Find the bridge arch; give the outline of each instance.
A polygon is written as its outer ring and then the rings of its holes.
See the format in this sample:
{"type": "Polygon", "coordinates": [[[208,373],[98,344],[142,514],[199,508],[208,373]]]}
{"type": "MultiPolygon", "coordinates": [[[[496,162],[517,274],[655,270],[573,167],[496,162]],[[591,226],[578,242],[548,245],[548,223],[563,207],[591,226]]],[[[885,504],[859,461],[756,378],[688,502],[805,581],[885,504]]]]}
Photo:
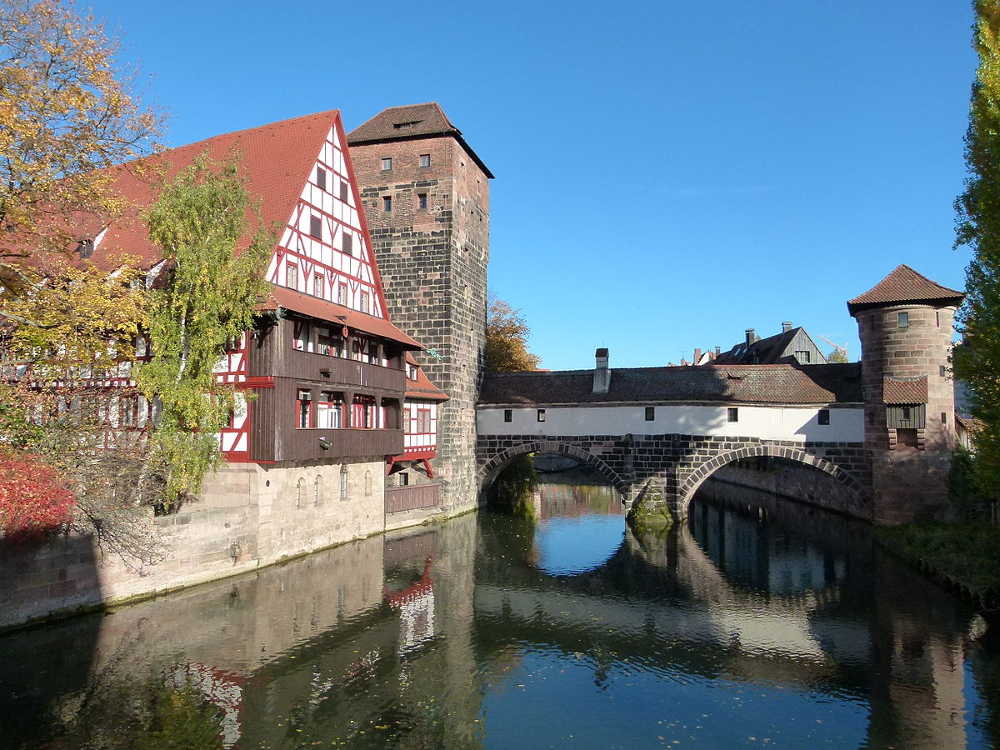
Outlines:
{"type": "Polygon", "coordinates": [[[568,456],[576,459],[601,475],[609,481],[624,501],[628,498],[628,483],[613,469],[605,461],[583,449],[566,442],[541,440],[523,443],[509,447],[489,459],[479,470],[479,489],[481,493],[489,489],[501,472],[518,456],[530,453],[550,453],[568,456]]]}
{"type": "MultiPolygon", "coordinates": [[[[855,508],[870,508],[868,501],[868,493],[863,484],[851,474],[829,460],[792,448],[762,444],[732,450],[718,454],[706,460],[690,473],[680,485],[677,494],[677,512],[682,517],[686,517],[690,503],[697,491],[706,479],[723,466],[742,459],[757,457],[766,457],[790,460],[819,470],[827,474],[840,485],[855,508]]],[[[844,508],[843,511],[856,515],[851,509],[844,508]]]]}

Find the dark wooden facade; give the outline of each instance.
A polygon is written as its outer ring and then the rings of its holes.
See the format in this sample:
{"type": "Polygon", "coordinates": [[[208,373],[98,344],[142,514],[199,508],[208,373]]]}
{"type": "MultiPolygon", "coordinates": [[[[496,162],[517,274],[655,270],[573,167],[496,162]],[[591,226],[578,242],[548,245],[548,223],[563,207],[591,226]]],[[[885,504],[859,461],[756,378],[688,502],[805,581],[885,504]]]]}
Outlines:
{"type": "MultiPolygon", "coordinates": [[[[250,406],[251,424],[249,454],[251,460],[264,463],[353,458],[378,458],[402,453],[404,441],[401,423],[401,411],[405,390],[405,377],[401,344],[380,338],[379,345],[387,366],[295,349],[293,343],[294,318],[279,318],[274,325],[258,331],[248,350],[248,375],[256,395],[250,406]],[[299,391],[308,391],[315,405],[324,392],[335,392],[350,406],[356,395],[372,397],[385,411],[385,428],[360,428],[350,425],[339,428],[299,427],[296,402],[299,391]]],[[[363,335],[350,330],[346,350],[350,353],[354,335],[363,335]]],[[[350,407],[345,412],[345,422],[349,421],[350,407]]]]}

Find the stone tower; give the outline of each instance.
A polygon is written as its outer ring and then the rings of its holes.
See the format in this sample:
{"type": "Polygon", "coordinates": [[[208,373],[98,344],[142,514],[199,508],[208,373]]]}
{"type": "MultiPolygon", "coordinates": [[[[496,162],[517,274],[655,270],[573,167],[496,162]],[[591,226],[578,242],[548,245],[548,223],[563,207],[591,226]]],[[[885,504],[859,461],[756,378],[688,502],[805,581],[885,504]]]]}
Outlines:
{"type": "Polygon", "coordinates": [[[869,291],[847,302],[850,314],[857,320],[862,348],[862,380],[865,409],[865,445],[871,453],[876,522],[891,523],[947,514],[948,475],[952,452],[956,444],[954,390],[949,365],[952,343],[954,314],[965,294],[935,283],[905,265],[900,265],[869,291]]]}
{"type": "Polygon", "coordinates": [[[442,481],[443,505],[449,512],[475,507],[478,489],[475,477],[475,408],[482,367],[487,297],[487,268],[489,256],[489,182],[493,175],[436,103],[387,108],[348,134],[350,151],[393,322],[428,348],[420,357],[425,373],[449,396],[438,423],[438,456],[431,465],[442,481]]]}

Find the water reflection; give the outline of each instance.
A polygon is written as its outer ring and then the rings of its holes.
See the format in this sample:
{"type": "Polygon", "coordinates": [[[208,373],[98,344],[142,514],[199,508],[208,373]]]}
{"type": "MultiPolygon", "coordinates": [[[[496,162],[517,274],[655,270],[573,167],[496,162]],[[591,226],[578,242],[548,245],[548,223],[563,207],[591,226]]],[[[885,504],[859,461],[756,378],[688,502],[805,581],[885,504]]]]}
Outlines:
{"type": "Polygon", "coordinates": [[[692,507],[691,522],[664,535],[638,538],[625,530],[619,504],[610,488],[542,482],[538,495],[540,523],[488,513],[345,546],[242,577],[129,607],[104,617],[83,618],[0,638],[0,746],[16,748],[103,748],[164,746],[168,737],[175,747],[298,748],[315,746],[482,747],[642,747],[679,746],[986,747],[996,738],[999,661],[991,642],[968,643],[966,635],[973,612],[879,551],[863,525],[773,498],[718,494],[709,482],[692,507]],[[79,632],[96,641],[94,649],[76,650],[79,632]]]}

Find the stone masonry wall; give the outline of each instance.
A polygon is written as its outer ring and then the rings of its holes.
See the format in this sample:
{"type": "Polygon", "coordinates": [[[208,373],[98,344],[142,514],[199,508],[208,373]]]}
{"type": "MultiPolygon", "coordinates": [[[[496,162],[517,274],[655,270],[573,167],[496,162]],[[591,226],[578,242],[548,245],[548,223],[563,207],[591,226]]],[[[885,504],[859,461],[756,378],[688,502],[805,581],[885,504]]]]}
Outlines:
{"type": "Polygon", "coordinates": [[[83,607],[189,586],[247,571],[294,556],[382,532],[385,528],[384,497],[384,460],[377,458],[347,463],[348,491],[345,499],[340,496],[341,465],[315,462],[279,467],[264,467],[253,464],[227,464],[206,480],[202,498],[184,505],[175,513],[159,517],[147,516],[150,538],[157,541],[161,560],[153,565],[137,566],[116,556],[103,554],[93,538],[74,535],[58,538],[39,546],[0,546],[0,628],[83,607]]]}
{"type": "Polygon", "coordinates": [[[475,409],[481,375],[485,328],[489,242],[489,180],[453,137],[444,136],[356,146],[350,149],[392,321],[431,351],[418,355],[426,373],[450,398],[440,411],[438,426],[438,456],[431,464],[442,481],[442,510],[455,512],[476,506],[478,489],[474,473],[475,409]],[[419,155],[430,154],[431,166],[419,167],[419,155]],[[392,170],[381,170],[383,157],[392,157],[392,170]],[[383,197],[392,198],[392,211],[385,212],[383,197]],[[427,209],[420,209],[420,195],[426,195],[427,209]]]}

